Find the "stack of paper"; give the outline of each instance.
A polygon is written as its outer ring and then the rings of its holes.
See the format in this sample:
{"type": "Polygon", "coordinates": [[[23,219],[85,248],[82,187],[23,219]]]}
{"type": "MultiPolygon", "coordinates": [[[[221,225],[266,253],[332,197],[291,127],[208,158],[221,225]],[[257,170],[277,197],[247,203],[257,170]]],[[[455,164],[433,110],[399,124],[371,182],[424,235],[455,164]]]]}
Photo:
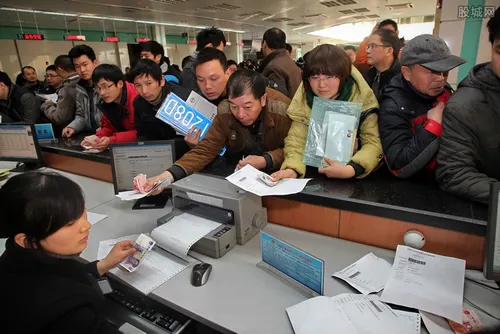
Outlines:
{"type": "Polygon", "coordinates": [[[311,179],[286,179],[280,180],[276,185],[272,186],[267,185],[261,178],[262,172],[258,170],[250,165],[245,166],[226,178],[231,183],[244,190],[260,196],[285,195],[300,193],[311,179]]]}
{"type": "Polygon", "coordinates": [[[398,316],[390,307],[383,303],[367,296],[350,294],[342,294],[331,298],[323,296],[313,298],[288,308],[286,310],[295,334],[329,334],[333,333],[352,334],[388,334],[417,333],[415,329],[420,327],[414,323],[420,318],[416,317],[409,319],[407,315],[398,316]]]}

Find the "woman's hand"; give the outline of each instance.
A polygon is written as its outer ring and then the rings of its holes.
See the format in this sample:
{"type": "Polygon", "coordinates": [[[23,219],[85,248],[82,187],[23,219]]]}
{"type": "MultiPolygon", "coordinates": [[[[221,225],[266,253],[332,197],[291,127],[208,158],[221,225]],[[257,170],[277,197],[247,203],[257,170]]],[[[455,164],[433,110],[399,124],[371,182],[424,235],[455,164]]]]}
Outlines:
{"type": "Polygon", "coordinates": [[[351,178],[355,176],[355,171],[353,167],[349,165],[344,165],[334,160],[324,157],[324,159],[329,165],[328,167],[322,168],[318,170],[320,174],[325,174],[329,178],[342,179],[346,179],[351,178]]]}
{"type": "Polygon", "coordinates": [[[97,263],[97,270],[101,276],[110,270],[114,268],[126,258],[131,255],[135,254],[136,250],[134,247],[134,242],[129,240],[125,241],[122,241],[115,244],[108,255],[97,263]]]}
{"type": "Polygon", "coordinates": [[[278,181],[282,179],[293,178],[297,178],[298,176],[297,172],[295,170],[291,169],[285,169],[276,172],[271,175],[270,175],[273,180],[274,181],[278,181]]]}

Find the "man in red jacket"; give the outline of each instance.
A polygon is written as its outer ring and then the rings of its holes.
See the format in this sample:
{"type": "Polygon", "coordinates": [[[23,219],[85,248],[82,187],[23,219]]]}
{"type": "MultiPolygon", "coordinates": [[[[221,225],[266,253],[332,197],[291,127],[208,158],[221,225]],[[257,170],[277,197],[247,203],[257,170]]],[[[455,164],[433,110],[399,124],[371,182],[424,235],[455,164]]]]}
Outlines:
{"type": "Polygon", "coordinates": [[[81,146],[88,147],[101,151],[107,149],[110,143],[131,142],[136,140],[136,133],[133,102],[135,98],[138,94],[134,87],[134,85],[123,80],[123,73],[116,65],[102,64],[95,68],[92,77],[95,89],[99,94],[101,98],[96,107],[102,111],[102,115],[101,127],[96,133],[98,139],[94,137],[93,140],[88,137],[82,141],[81,146]]]}

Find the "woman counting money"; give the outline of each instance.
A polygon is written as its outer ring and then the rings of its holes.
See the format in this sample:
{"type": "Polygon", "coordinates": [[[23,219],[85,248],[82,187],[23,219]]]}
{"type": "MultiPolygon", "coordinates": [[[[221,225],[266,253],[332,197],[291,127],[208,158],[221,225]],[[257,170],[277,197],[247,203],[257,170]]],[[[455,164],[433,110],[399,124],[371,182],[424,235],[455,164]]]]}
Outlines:
{"type": "Polygon", "coordinates": [[[124,241],[116,244],[105,259],[84,265],[77,260],[78,256],[86,248],[91,226],[87,219],[84,197],[81,188],[74,182],[56,173],[31,172],[14,176],[0,189],[0,238],[7,238],[5,251],[0,258],[0,299],[5,304],[0,315],[1,332],[8,334],[46,333],[57,334],[121,333],[103,318],[104,297],[97,283],[97,278],[116,266],[128,256],[135,253],[132,241],[124,241]]]}

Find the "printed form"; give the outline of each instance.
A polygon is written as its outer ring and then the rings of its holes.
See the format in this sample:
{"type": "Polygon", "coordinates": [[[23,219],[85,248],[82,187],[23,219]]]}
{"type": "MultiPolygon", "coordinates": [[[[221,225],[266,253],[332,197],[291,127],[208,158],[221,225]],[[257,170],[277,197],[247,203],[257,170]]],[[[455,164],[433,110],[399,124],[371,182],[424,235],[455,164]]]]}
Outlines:
{"type": "Polygon", "coordinates": [[[359,260],[342,270],[335,273],[331,276],[339,278],[345,281],[366,296],[371,293],[377,293],[383,289],[391,272],[391,264],[384,260],[376,256],[372,253],[369,253],[359,260]]]}
{"type": "Polygon", "coordinates": [[[226,178],[231,183],[244,190],[260,196],[286,195],[298,193],[302,191],[311,179],[285,179],[281,180],[274,186],[267,185],[260,177],[264,173],[249,165],[245,166],[226,178]]]}
{"type": "Polygon", "coordinates": [[[398,245],[392,270],[381,297],[381,301],[418,309],[435,314],[460,323],[462,319],[463,296],[465,273],[465,260],[442,256],[418,250],[406,246],[398,245]]]}

